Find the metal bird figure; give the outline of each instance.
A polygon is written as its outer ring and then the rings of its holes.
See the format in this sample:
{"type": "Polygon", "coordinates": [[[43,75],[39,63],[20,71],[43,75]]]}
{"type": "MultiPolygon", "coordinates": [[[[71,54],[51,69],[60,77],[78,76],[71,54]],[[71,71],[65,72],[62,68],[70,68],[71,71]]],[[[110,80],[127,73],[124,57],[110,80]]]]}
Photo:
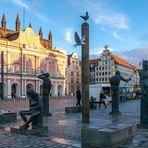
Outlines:
{"type": "Polygon", "coordinates": [[[85,41],[86,37],[86,35],[83,36],[81,40],[77,32],[75,32],[74,37],[76,44],[74,44],[75,49],[78,45],[79,46],[86,44],[84,41],[85,41]]]}
{"type": "Polygon", "coordinates": [[[84,22],[85,21],[89,19],[88,13],[87,11],[85,16],[80,16],[83,20],[84,18],[84,22]]]}

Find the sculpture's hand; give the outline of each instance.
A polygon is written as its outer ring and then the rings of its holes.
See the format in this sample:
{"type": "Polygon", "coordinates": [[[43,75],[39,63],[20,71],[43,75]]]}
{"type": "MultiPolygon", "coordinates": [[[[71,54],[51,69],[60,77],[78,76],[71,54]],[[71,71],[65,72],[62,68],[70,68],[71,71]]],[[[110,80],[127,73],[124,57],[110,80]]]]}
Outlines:
{"type": "Polygon", "coordinates": [[[132,79],[130,78],[127,80],[130,81],[132,79]]]}

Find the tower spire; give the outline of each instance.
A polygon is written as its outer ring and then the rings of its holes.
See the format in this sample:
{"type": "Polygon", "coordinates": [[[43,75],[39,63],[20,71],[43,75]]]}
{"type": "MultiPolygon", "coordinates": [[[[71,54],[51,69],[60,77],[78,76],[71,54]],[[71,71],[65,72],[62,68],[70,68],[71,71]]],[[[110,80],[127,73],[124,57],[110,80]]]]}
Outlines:
{"type": "Polygon", "coordinates": [[[43,38],[43,34],[42,29],[40,26],[39,35],[41,39],[43,38]]]}
{"type": "Polygon", "coordinates": [[[49,40],[52,40],[52,32],[50,30],[48,37],[49,40]]]}
{"type": "Polygon", "coordinates": [[[49,44],[49,48],[52,49],[52,32],[50,31],[48,36],[49,44]]]}
{"type": "Polygon", "coordinates": [[[1,27],[4,29],[6,29],[6,20],[4,12],[3,15],[1,23],[1,27]]]}
{"type": "Polygon", "coordinates": [[[31,29],[32,27],[32,25],[30,21],[29,26],[31,29]]]}
{"type": "Polygon", "coordinates": [[[17,13],[16,22],[16,31],[19,31],[20,29],[20,19],[18,14],[17,13]]]}

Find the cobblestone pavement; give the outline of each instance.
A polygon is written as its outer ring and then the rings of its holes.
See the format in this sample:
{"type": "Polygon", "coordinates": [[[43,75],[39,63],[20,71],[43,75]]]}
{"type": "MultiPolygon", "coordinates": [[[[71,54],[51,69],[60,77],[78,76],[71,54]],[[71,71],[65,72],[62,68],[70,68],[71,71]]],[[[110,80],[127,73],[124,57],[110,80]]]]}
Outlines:
{"type": "MultiPolygon", "coordinates": [[[[74,114],[65,114],[65,107],[75,106],[76,100],[74,99],[51,99],[50,102],[50,109],[49,109],[52,114],[52,116],[47,118],[44,118],[44,122],[48,125],[48,133],[45,134],[41,136],[41,137],[20,135],[12,133],[2,130],[3,127],[6,127],[15,125],[17,123],[9,124],[1,124],[0,127],[1,127],[0,134],[0,148],[21,148],[19,147],[26,148],[33,148],[37,147],[44,148],[80,148],[81,146],[81,127],[83,126],[81,122],[81,115],[80,113],[74,114]]],[[[140,101],[138,100],[131,100],[133,101],[129,101],[122,103],[120,103],[120,110],[123,114],[120,116],[115,117],[108,115],[111,110],[111,104],[108,104],[107,109],[105,109],[103,105],[101,109],[97,108],[96,110],[90,110],[90,122],[97,121],[98,126],[102,126],[106,124],[113,123],[131,123],[134,127],[133,132],[134,136],[133,136],[132,140],[118,146],[116,147],[121,148],[148,148],[148,130],[137,129],[136,126],[139,122],[140,118],[140,101]]],[[[24,100],[22,101],[14,101],[16,102],[10,101],[1,101],[0,106],[0,110],[8,110],[18,112],[21,110],[28,109],[28,101],[24,100]]],[[[19,115],[18,114],[17,124],[19,124],[19,125],[23,123],[19,115]]]]}

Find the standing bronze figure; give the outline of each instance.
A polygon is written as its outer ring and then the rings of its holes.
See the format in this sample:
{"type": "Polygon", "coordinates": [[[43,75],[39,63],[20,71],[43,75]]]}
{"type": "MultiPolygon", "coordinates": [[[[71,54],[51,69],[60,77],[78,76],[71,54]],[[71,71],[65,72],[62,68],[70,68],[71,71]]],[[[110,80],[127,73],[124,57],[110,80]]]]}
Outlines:
{"type": "Polygon", "coordinates": [[[112,112],[111,110],[110,114],[120,114],[121,112],[119,110],[119,89],[120,81],[122,80],[126,82],[130,81],[131,79],[132,78],[126,79],[121,76],[119,71],[116,71],[115,75],[114,76],[110,78],[111,89],[112,97],[112,112]]]}
{"type": "Polygon", "coordinates": [[[49,78],[49,73],[43,73],[42,71],[42,74],[37,76],[39,78],[43,80],[43,91],[42,89],[43,95],[43,115],[45,116],[49,116],[49,96],[51,88],[51,80],[49,78]]]}
{"type": "Polygon", "coordinates": [[[141,100],[140,115],[140,124],[143,128],[144,127],[148,128],[148,60],[144,60],[143,63],[143,69],[139,72],[140,78],[141,94],[141,100]]]}

